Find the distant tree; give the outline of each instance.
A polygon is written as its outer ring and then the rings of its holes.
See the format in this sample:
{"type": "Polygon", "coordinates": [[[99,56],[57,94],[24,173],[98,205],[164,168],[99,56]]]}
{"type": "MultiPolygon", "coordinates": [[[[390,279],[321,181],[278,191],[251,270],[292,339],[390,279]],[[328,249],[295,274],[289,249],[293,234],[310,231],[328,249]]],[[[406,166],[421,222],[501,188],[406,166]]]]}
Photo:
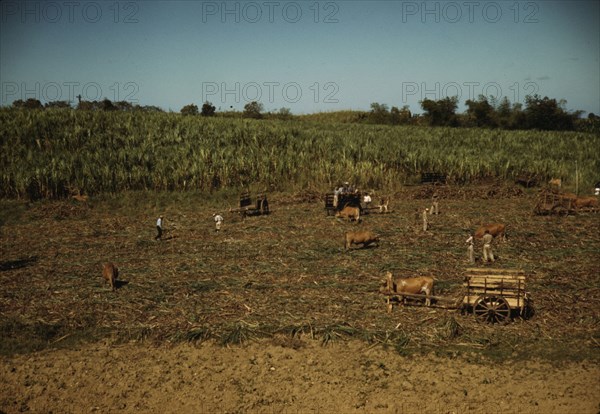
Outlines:
{"type": "Polygon", "coordinates": [[[589,113],[587,118],[581,118],[575,121],[575,129],[579,131],[587,132],[591,133],[600,134],[600,116],[598,116],[593,113],[589,113]]]}
{"type": "Polygon", "coordinates": [[[551,130],[573,130],[575,121],[581,115],[580,111],[573,113],[568,113],[564,108],[566,101],[562,100],[558,102],[554,99],[550,99],[547,97],[541,98],[537,95],[526,97],[525,119],[526,127],[530,129],[551,130]]]}
{"type": "Polygon", "coordinates": [[[518,129],[522,117],[521,106],[520,104],[515,104],[515,106],[512,106],[508,98],[505,95],[495,107],[494,115],[495,121],[499,128],[506,129],[518,129]]]}
{"type": "Polygon", "coordinates": [[[103,110],[104,111],[113,111],[117,110],[117,107],[108,99],[106,98],[104,99],[98,103],[99,109],[103,110]]]}
{"type": "Polygon", "coordinates": [[[52,101],[45,104],[45,108],[71,108],[70,103],[67,101],[52,101]]]}
{"type": "Polygon", "coordinates": [[[180,111],[182,115],[198,115],[199,111],[198,112],[198,107],[194,104],[190,104],[185,106],[180,111]]]}
{"type": "Polygon", "coordinates": [[[283,108],[280,108],[276,115],[278,119],[287,120],[292,118],[292,114],[290,109],[282,107],[283,108]]]}
{"type": "Polygon", "coordinates": [[[490,104],[485,96],[479,94],[478,100],[467,100],[465,103],[467,107],[467,120],[468,126],[487,127],[496,127],[495,112],[494,106],[490,104]]]}
{"type": "Polygon", "coordinates": [[[98,110],[99,108],[99,103],[95,101],[86,101],[80,100],[77,106],[77,110],[84,110],[89,111],[98,110]]]}
{"type": "Polygon", "coordinates": [[[203,104],[201,111],[201,115],[204,116],[214,116],[215,114],[216,108],[211,102],[207,101],[203,104]]]}
{"type": "Polygon", "coordinates": [[[379,124],[385,124],[390,123],[390,113],[387,104],[380,104],[376,102],[371,103],[371,111],[369,115],[369,120],[374,123],[379,124]]]}
{"type": "Polygon", "coordinates": [[[515,103],[512,105],[511,124],[511,129],[526,129],[526,116],[523,110],[523,105],[520,103],[515,103]]]}
{"type": "Polygon", "coordinates": [[[412,115],[408,105],[404,105],[401,109],[394,107],[390,110],[391,122],[393,124],[400,124],[405,125],[411,122],[412,115]]]}
{"type": "Polygon", "coordinates": [[[114,107],[118,110],[120,111],[127,112],[131,111],[135,108],[134,107],[130,102],[124,101],[119,101],[114,103],[114,107]]]}
{"type": "Polygon", "coordinates": [[[147,106],[134,106],[134,110],[136,111],[149,112],[163,112],[165,111],[161,108],[157,106],[149,105],[145,105],[147,106]]]}
{"type": "Polygon", "coordinates": [[[252,101],[244,106],[244,109],[243,116],[247,118],[251,118],[258,119],[262,118],[263,105],[261,103],[254,101],[252,101]]]}
{"type": "Polygon", "coordinates": [[[21,100],[15,100],[12,105],[16,108],[27,109],[42,109],[44,108],[40,101],[37,99],[33,98],[29,98],[25,101],[21,100]]]}
{"type": "Polygon", "coordinates": [[[394,125],[396,125],[400,124],[401,117],[401,113],[399,109],[395,106],[392,106],[391,110],[390,111],[390,123],[394,125]]]}
{"type": "Polygon", "coordinates": [[[420,102],[422,109],[426,112],[425,116],[430,126],[457,126],[458,121],[456,116],[456,112],[458,99],[455,95],[454,97],[448,97],[435,101],[427,99],[420,102]]]}

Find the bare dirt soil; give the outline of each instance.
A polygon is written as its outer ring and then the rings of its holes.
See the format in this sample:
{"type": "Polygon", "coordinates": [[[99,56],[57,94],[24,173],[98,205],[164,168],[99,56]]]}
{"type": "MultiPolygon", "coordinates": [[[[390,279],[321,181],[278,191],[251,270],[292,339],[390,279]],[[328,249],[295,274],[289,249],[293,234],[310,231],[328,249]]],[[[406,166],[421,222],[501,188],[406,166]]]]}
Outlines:
{"type": "Polygon", "coordinates": [[[600,409],[600,367],[587,362],[567,363],[556,366],[540,360],[501,363],[483,362],[473,363],[463,358],[443,358],[432,356],[405,357],[361,341],[349,341],[323,346],[316,341],[308,341],[296,349],[259,340],[246,346],[228,348],[206,342],[196,347],[187,344],[157,348],[140,344],[107,345],[97,344],[71,350],[49,351],[2,360],[0,367],[0,407],[6,412],[51,412],[58,413],[109,412],[224,413],[271,412],[464,413],[514,412],[523,413],[597,413],[600,409]]]}
{"type": "MultiPolygon", "coordinates": [[[[132,193],[111,197],[97,197],[84,204],[66,201],[28,203],[2,200],[0,226],[0,412],[17,412],[407,412],[459,413],[470,412],[598,413],[600,409],[600,214],[588,213],[565,217],[532,215],[537,190],[493,185],[438,188],[441,215],[430,217],[430,231],[423,233],[418,212],[429,205],[433,187],[414,187],[392,195],[391,214],[367,214],[361,224],[342,222],[326,215],[318,194],[271,194],[272,215],[244,219],[226,210],[236,202],[218,194],[207,200],[199,195],[132,193]],[[518,318],[506,324],[488,325],[454,309],[397,306],[389,315],[378,288],[388,270],[399,276],[434,275],[437,295],[459,302],[463,297],[467,231],[486,221],[507,223],[508,241],[494,241],[495,268],[522,269],[527,272],[527,289],[534,299],[535,313],[528,321],[518,318]],[[373,230],[382,237],[379,247],[343,249],[344,232],[358,228],[373,230]],[[115,261],[121,272],[117,291],[112,292],[101,276],[102,262],[115,261]],[[166,232],[164,241],[154,241],[156,216],[165,214],[166,232]],[[213,212],[225,214],[223,231],[214,232],[213,212]]],[[[481,267],[481,245],[476,244],[477,266],[481,267]]]]}

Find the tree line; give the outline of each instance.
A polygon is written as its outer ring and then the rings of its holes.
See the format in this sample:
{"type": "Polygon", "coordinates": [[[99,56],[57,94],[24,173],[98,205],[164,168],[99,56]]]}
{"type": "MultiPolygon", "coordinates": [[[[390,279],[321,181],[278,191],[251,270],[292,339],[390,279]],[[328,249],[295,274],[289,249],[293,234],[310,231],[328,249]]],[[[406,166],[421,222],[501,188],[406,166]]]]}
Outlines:
{"type": "MultiPolygon", "coordinates": [[[[413,125],[443,127],[471,127],[513,130],[540,130],[600,132],[600,117],[592,113],[582,119],[583,110],[570,112],[565,109],[566,101],[553,99],[536,95],[526,97],[524,106],[520,103],[511,103],[506,96],[499,101],[480,95],[477,100],[471,99],[465,101],[466,111],[462,113],[457,113],[458,97],[448,97],[437,100],[425,99],[419,102],[424,113],[418,115],[412,114],[407,104],[401,108],[375,102],[370,105],[370,112],[352,111],[354,115],[349,122],[373,124],[400,125],[413,125]]],[[[254,101],[246,104],[243,112],[232,111],[217,113],[216,108],[211,102],[206,101],[200,108],[192,103],[181,108],[180,113],[186,116],[215,116],[260,119],[276,119],[287,120],[295,118],[289,108],[282,108],[276,112],[265,112],[262,103],[254,101]]],[[[164,112],[161,108],[154,106],[141,106],[132,104],[126,101],[113,102],[108,99],[98,101],[79,101],[75,109],[97,111],[124,111],[164,112]]],[[[71,108],[70,102],[64,101],[56,101],[42,105],[39,100],[31,98],[25,101],[17,100],[13,102],[12,107],[26,109],[71,108]]]]}
{"type": "MultiPolygon", "coordinates": [[[[112,111],[131,112],[135,111],[150,112],[164,112],[160,107],[149,105],[142,106],[125,101],[121,101],[113,102],[107,98],[99,101],[90,101],[80,100],[74,109],[79,110],[96,111],[112,111]]],[[[63,108],[73,109],[72,104],[68,101],[53,101],[43,104],[37,99],[33,98],[29,98],[25,100],[15,100],[12,104],[12,108],[38,110],[58,108],[59,109],[63,108]]]]}
{"type": "Polygon", "coordinates": [[[499,101],[480,95],[477,100],[469,100],[465,102],[466,109],[465,113],[457,113],[458,103],[458,97],[448,97],[438,100],[425,99],[419,102],[424,114],[413,116],[405,105],[401,110],[393,106],[390,110],[386,104],[371,103],[371,111],[363,116],[364,121],[379,124],[423,125],[453,127],[472,127],[513,130],[548,130],[565,131],[582,130],[590,132],[600,132],[600,118],[591,112],[587,118],[582,118],[583,111],[570,112],[565,109],[566,101],[552,99],[535,95],[526,97],[525,106],[519,103],[512,103],[505,97],[499,101]]]}

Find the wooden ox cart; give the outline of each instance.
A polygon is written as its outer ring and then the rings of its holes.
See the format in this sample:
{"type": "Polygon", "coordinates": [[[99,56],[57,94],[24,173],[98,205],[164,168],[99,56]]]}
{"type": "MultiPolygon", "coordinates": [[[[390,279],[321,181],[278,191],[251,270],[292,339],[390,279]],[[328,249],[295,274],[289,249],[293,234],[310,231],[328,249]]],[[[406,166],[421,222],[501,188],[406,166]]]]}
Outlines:
{"type": "Polygon", "coordinates": [[[239,212],[243,217],[248,216],[261,215],[265,215],[270,213],[268,200],[266,194],[259,194],[257,197],[255,202],[253,202],[249,193],[250,192],[245,192],[240,195],[239,203],[239,207],[236,209],[230,209],[229,212],[239,212]]]}
{"type": "Polygon", "coordinates": [[[359,192],[343,193],[337,194],[337,200],[335,194],[336,193],[332,192],[325,195],[325,209],[328,216],[334,215],[338,212],[342,210],[346,206],[357,207],[361,209],[361,213],[363,213],[361,204],[362,196],[359,192]]]}
{"type": "Polygon", "coordinates": [[[328,216],[331,216],[342,210],[345,206],[356,207],[360,209],[361,214],[368,214],[372,211],[380,211],[383,209],[378,205],[365,206],[362,201],[365,194],[360,192],[342,193],[338,194],[337,201],[335,193],[333,192],[325,194],[325,209],[328,216]]]}
{"type": "Polygon", "coordinates": [[[525,319],[531,316],[533,312],[533,304],[529,294],[525,289],[526,277],[524,271],[520,270],[481,268],[468,268],[465,276],[463,285],[465,289],[465,293],[462,303],[462,311],[471,310],[479,320],[492,323],[498,323],[505,322],[515,316],[520,316],[525,319]]]}
{"type": "MultiPolygon", "coordinates": [[[[505,323],[517,315],[526,319],[533,315],[533,303],[529,294],[525,289],[526,276],[523,270],[480,268],[468,268],[463,281],[464,295],[462,299],[456,299],[430,295],[429,299],[435,302],[435,307],[447,309],[460,309],[462,313],[472,312],[479,321],[491,323],[505,323]],[[448,305],[443,305],[444,301],[448,305]]],[[[419,294],[412,294],[401,292],[391,292],[389,286],[382,293],[387,296],[386,300],[388,312],[392,311],[392,303],[403,301],[407,298],[412,299],[426,299],[427,295],[419,294]]],[[[408,301],[404,303],[416,303],[408,301]]]]}
{"type": "Polygon", "coordinates": [[[536,204],[534,208],[534,213],[537,215],[565,215],[574,214],[576,210],[575,204],[576,196],[569,194],[555,192],[548,189],[544,189],[540,193],[536,204]]]}

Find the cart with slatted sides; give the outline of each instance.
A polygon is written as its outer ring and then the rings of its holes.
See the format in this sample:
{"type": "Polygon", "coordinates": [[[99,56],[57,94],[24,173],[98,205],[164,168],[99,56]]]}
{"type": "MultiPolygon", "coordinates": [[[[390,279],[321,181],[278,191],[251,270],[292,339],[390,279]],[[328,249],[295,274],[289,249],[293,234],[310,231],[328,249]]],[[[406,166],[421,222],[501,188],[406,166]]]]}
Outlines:
{"type": "Polygon", "coordinates": [[[244,191],[240,196],[239,201],[239,207],[235,209],[229,209],[229,212],[236,212],[241,214],[242,218],[245,218],[246,216],[267,215],[270,213],[268,200],[266,194],[262,193],[258,194],[255,201],[253,201],[248,191],[244,191]]]}
{"type": "Polygon", "coordinates": [[[527,320],[533,313],[533,303],[529,293],[525,289],[526,276],[524,271],[511,269],[475,268],[468,268],[464,280],[465,293],[462,304],[462,311],[471,310],[479,320],[491,323],[503,323],[515,316],[520,316],[527,320]]]}
{"type": "Polygon", "coordinates": [[[387,282],[387,287],[383,286],[380,292],[387,296],[386,300],[388,312],[392,311],[392,302],[396,301],[411,304],[417,304],[428,298],[435,302],[435,307],[446,309],[460,309],[462,313],[472,312],[479,321],[491,323],[505,323],[515,317],[527,319],[533,316],[533,302],[530,294],[526,290],[526,275],[524,270],[485,268],[467,268],[463,281],[464,297],[456,299],[440,296],[427,296],[423,294],[415,294],[393,291],[390,281],[387,282]]]}

